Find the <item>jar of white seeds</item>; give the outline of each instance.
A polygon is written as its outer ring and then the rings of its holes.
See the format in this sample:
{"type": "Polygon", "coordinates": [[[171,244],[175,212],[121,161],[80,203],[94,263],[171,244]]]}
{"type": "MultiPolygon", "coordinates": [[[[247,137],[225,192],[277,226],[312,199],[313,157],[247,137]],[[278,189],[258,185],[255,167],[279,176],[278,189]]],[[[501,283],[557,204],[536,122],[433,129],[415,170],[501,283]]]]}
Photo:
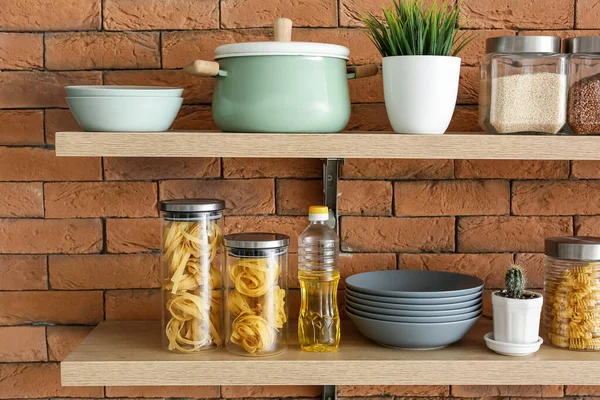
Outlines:
{"type": "Polygon", "coordinates": [[[537,134],[555,134],[561,132],[566,123],[567,97],[567,57],[560,53],[561,41],[559,37],[545,36],[507,36],[486,39],[486,58],[481,67],[481,81],[479,105],[479,117],[481,126],[489,133],[498,134],[515,134],[520,133],[537,134]]]}

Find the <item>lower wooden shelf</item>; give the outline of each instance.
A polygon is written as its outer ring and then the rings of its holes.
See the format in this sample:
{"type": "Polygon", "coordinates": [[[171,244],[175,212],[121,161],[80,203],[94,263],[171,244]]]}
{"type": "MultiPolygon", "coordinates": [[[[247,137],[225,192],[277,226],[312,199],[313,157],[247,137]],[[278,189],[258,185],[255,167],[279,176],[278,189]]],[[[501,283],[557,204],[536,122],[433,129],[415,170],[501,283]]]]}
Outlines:
{"type": "Polygon", "coordinates": [[[61,363],[62,385],[67,386],[139,386],[172,385],[448,385],[452,384],[475,385],[493,385],[600,384],[600,353],[567,351],[544,345],[538,353],[522,358],[497,355],[486,349],[482,336],[492,329],[490,320],[483,318],[462,341],[444,349],[432,351],[403,351],[381,347],[360,336],[348,322],[343,326],[341,346],[336,353],[316,354],[300,351],[296,340],[292,340],[291,346],[285,353],[272,357],[254,358],[231,355],[224,350],[215,350],[193,355],[179,355],[160,348],[160,330],[158,322],[103,322],[61,363]]]}

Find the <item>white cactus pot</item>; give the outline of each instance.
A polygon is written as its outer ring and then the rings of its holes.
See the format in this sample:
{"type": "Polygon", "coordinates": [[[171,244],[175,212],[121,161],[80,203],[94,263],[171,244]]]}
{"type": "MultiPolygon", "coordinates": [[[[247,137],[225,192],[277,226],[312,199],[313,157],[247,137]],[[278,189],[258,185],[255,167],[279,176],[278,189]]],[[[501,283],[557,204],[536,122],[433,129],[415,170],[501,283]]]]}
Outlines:
{"type": "Polygon", "coordinates": [[[538,341],[539,333],[540,321],[543,299],[541,295],[532,299],[516,299],[508,298],[498,295],[499,292],[494,292],[492,296],[494,340],[501,342],[517,344],[530,344],[538,341]]]}

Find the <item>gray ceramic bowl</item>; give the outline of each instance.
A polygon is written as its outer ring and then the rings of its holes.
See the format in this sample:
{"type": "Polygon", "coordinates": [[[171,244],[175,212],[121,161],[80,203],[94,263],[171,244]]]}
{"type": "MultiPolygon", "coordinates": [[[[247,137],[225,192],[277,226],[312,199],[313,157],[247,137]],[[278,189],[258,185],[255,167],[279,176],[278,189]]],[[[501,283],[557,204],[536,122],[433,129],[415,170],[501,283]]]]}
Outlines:
{"type": "Polygon", "coordinates": [[[379,296],[418,298],[430,298],[453,297],[476,293],[483,289],[484,281],[474,276],[449,272],[420,270],[385,270],[368,272],[353,275],[346,279],[346,286],[356,292],[379,296]]]}
{"type": "Polygon", "coordinates": [[[183,90],[183,88],[154,86],[132,86],[110,85],[81,85],[77,86],[66,86],[65,89],[68,97],[181,97],[183,90]]]}
{"type": "Polygon", "coordinates": [[[422,317],[414,316],[393,316],[360,311],[346,304],[346,311],[359,316],[393,322],[410,323],[422,323],[424,324],[439,323],[461,321],[461,320],[470,319],[479,316],[482,312],[481,308],[473,312],[447,316],[420,316],[422,317]]]}
{"type": "Polygon", "coordinates": [[[397,297],[388,297],[371,295],[355,292],[347,287],[346,292],[355,297],[362,299],[378,302],[409,305],[431,305],[450,304],[455,305],[455,303],[461,303],[466,301],[477,300],[481,301],[483,294],[483,290],[472,294],[461,296],[437,298],[419,298],[397,297]]]}
{"type": "Polygon", "coordinates": [[[346,304],[353,309],[369,313],[389,316],[406,317],[432,317],[455,316],[461,316],[468,313],[482,310],[482,303],[479,303],[473,306],[451,310],[420,311],[408,310],[396,310],[378,307],[367,306],[353,301],[347,297],[346,300],[346,304]]]}
{"type": "Polygon", "coordinates": [[[479,317],[455,322],[431,324],[391,322],[367,318],[348,313],[349,316],[361,333],[366,337],[380,344],[391,347],[416,350],[432,349],[441,348],[456,342],[463,338],[476,322],[479,317]]]}
{"type": "Polygon", "coordinates": [[[86,131],[93,132],[161,132],[169,129],[178,113],[184,99],[177,97],[68,97],[67,101],[72,112],[79,125],[86,131]]]}
{"type": "Polygon", "coordinates": [[[482,304],[482,299],[480,297],[467,301],[457,303],[439,304],[402,304],[374,301],[363,299],[351,294],[350,291],[346,290],[346,299],[351,301],[357,304],[391,310],[422,311],[452,311],[482,304]]]}

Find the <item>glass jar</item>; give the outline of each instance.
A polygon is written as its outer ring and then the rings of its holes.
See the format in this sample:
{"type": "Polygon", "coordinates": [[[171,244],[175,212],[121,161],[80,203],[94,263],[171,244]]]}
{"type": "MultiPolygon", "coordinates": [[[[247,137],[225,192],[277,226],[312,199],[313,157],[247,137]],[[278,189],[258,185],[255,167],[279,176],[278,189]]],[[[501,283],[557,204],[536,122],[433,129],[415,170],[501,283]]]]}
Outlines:
{"type": "Polygon", "coordinates": [[[567,67],[566,56],[560,53],[560,38],[547,36],[507,36],[486,39],[486,58],[481,67],[479,109],[479,118],[481,126],[489,133],[498,134],[529,133],[540,133],[555,134],[561,131],[566,122],[567,90],[567,67]]]}
{"type": "Polygon", "coordinates": [[[567,119],[569,133],[581,135],[590,134],[600,134],[600,36],[570,38],[565,41],[565,49],[569,56],[569,85],[567,119]]]}
{"type": "Polygon", "coordinates": [[[550,343],[558,347],[575,350],[600,350],[600,237],[557,237],[546,239],[545,244],[545,286],[544,327],[550,343]]]}
{"type": "Polygon", "coordinates": [[[163,291],[162,344],[166,349],[177,352],[191,353],[222,346],[224,339],[222,304],[223,300],[222,270],[223,260],[223,227],[222,212],[225,202],[215,199],[164,200],[160,204],[162,223],[162,272],[163,291]]]}
{"type": "Polygon", "coordinates": [[[226,349],[234,354],[250,356],[264,356],[280,353],[287,348],[288,290],[287,285],[289,236],[270,233],[239,233],[225,236],[224,243],[226,250],[226,302],[225,313],[226,335],[226,349]]]}

